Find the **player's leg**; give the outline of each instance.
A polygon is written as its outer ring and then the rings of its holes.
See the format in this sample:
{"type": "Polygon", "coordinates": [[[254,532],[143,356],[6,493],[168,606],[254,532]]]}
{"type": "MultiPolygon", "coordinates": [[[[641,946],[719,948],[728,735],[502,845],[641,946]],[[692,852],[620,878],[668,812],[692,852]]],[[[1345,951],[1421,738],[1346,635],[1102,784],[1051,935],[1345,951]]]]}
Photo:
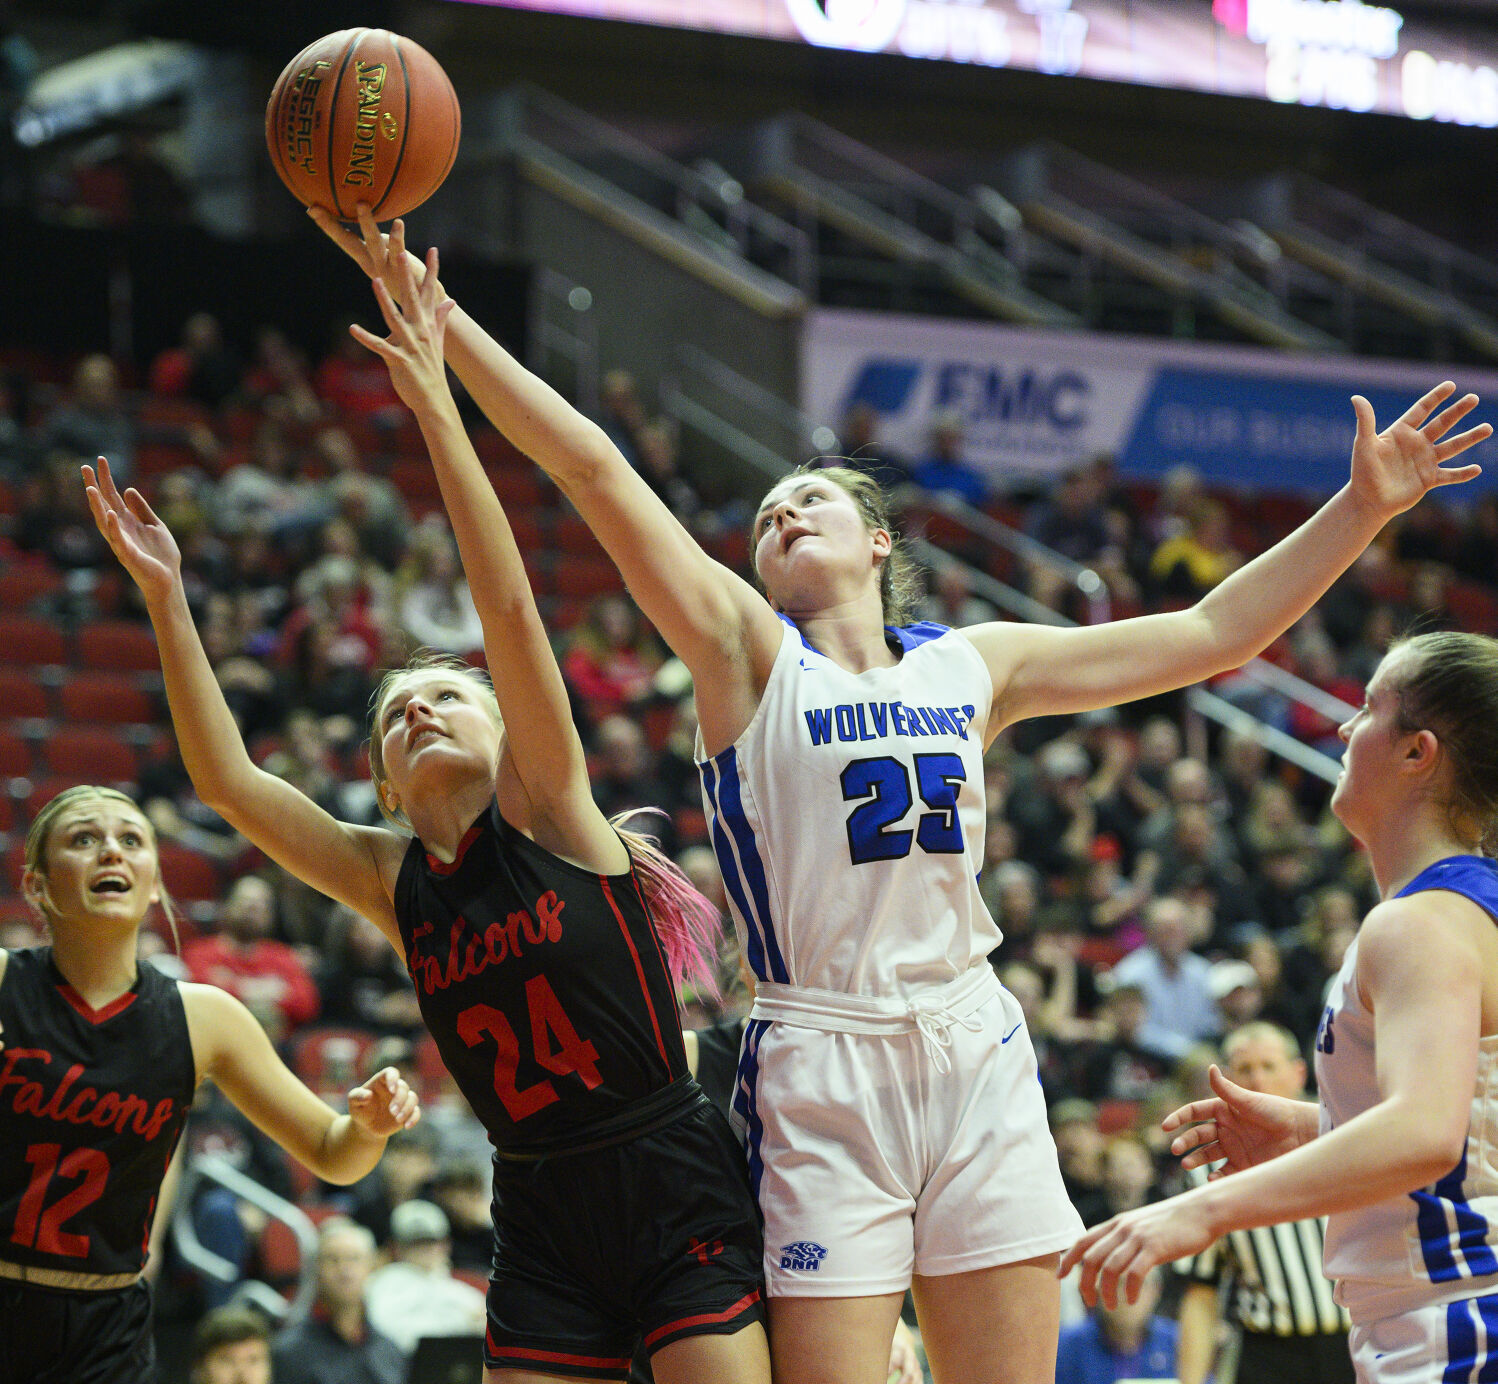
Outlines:
{"type": "Polygon", "coordinates": [[[1052,1253],[1024,1262],[935,1277],[915,1276],[912,1288],[925,1349],[935,1384],[1053,1384],[1059,1328],[1059,1286],[1056,1274],[1059,1255],[1052,1253]]]}
{"type": "Polygon", "coordinates": [[[951,1030],[951,1072],[933,1086],[928,1111],[930,1144],[945,1153],[926,1181],[915,1216],[915,1261],[912,1288],[932,1376],[943,1384],[1053,1384],[1060,1313],[1059,1253],[1081,1234],[1081,1222],[1066,1196],[1030,1043],[1016,999],[1000,990],[980,1012],[982,1027],[951,1030]]]}
{"type": "Polygon", "coordinates": [[[696,1384],[710,1380],[717,1384],[769,1384],[771,1377],[770,1352],[763,1323],[756,1321],[730,1335],[696,1335],[675,1340],[657,1350],[651,1357],[651,1369],[657,1384],[696,1384]]]}
{"type": "Polygon", "coordinates": [[[882,1384],[887,1379],[892,1337],[905,1294],[901,1291],[866,1297],[774,1297],[769,1302],[772,1369],[775,1384],[882,1384]]]}

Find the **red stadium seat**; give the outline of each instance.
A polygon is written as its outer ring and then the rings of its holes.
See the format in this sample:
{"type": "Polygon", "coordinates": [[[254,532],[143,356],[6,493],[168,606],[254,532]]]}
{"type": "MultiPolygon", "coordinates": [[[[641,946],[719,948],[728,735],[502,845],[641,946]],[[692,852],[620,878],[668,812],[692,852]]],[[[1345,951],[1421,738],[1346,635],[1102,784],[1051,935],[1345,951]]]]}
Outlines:
{"type": "Polygon", "coordinates": [[[291,1067],[309,1088],[325,1096],[341,1096],[368,1076],[371,1054],[378,1039],[376,1034],[368,1030],[344,1026],[327,1025],[304,1028],[291,1038],[291,1067]]]}
{"type": "Polygon", "coordinates": [[[168,839],[159,842],[159,855],[162,878],[172,898],[180,903],[199,901],[218,901],[224,889],[223,872],[215,862],[198,852],[168,839]]]}
{"type": "Polygon", "coordinates": [[[578,515],[564,514],[557,517],[552,527],[550,545],[554,553],[588,557],[604,557],[603,549],[588,526],[578,515]]]}
{"type": "Polygon", "coordinates": [[[470,431],[475,451],[487,468],[494,464],[517,467],[533,465],[498,430],[490,426],[480,425],[470,431]]]}
{"type": "Polygon", "coordinates": [[[101,620],[86,624],[79,629],[76,638],[77,661],[80,667],[103,671],[134,672],[158,672],[161,658],[150,626],[126,620],[101,620]]]}
{"type": "Polygon", "coordinates": [[[419,460],[403,458],[391,464],[389,479],[413,508],[420,502],[441,505],[441,495],[435,471],[430,461],[424,458],[419,460]]]}
{"type": "Polygon", "coordinates": [[[0,777],[7,778],[30,775],[33,767],[32,745],[23,737],[8,727],[0,727],[0,777]]]}
{"type": "Polygon", "coordinates": [[[485,467],[497,495],[507,509],[542,506],[545,502],[543,485],[539,474],[528,460],[521,466],[505,465],[485,467]]]}
{"type": "Polygon", "coordinates": [[[566,598],[589,599],[605,593],[625,590],[623,580],[614,564],[606,558],[593,558],[580,556],[567,558],[556,563],[551,574],[549,589],[553,594],[566,598]]]}
{"type": "Polygon", "coordinates": [[[414,1052],[414,1064],[420,1088],[420,1098],[424,1101],[431,1101],[451,1083],[435,1041],[429,1033],[423,1032],[416,1042],[414,1052]]]}
{"type": "Polygon", "coordinates": [[[63,585],[63,575],[55,568],[46,564],[31,562],[19,562],[9,565],[0,575],[0,611],[23,611],[34,602],[55,593],[63,585]]]}
{"type": "Polygon", "coordinates": [[[0,664],[0,713],[7,718],[40,718],[48,716],[52,709],[47,687],[36,678],[34,671],[0,664]]]}
{"type": "Polygon", "coordinates": [[[107,724],[155,723],[160,714],[156,700],[127,675],[110,672],[82,672],[73,674],[62,682],[58,690],[59,707],[63,716],[69,720],[107,724]]]}
{"type": "Polygon", "coordinates": [[[47,776],[31,781],[31,788],[25,799],[25,809],[28,821],[32,820],[50,800],[66,789],[84,784],[95,785],[99,781],[92,773],[73,773],[47,776]]]}
{"type": "Polygon", "coordinates": [[[59,726],[45,738],[41,747],[41,758],[53,775],[90,775],[94,781],[135,783],[139,772],[138,751],[114,731],[94,726],[73,726],[64,724],[59,726]]]}
{"type": "Polygon", "coordinates": [[[537,553],[543,548],[545,540],[542,527],[530,509],[526,508],[513,509],[506,505],[506,515],[511,527],[517,546],[524,556],[537,553]]]}
{"type": "MultiPolygon", "coordinates": [[[[267,1221],[258,1244],[259,1271],[265,1282],[276,1288],[285,1288],[298,1282],[302,1264],[300,1245],[295,1235],[285,1222],[272,1218],[267,1221]]],[[[294,1160],[289,1161],[299,1170],[302,1166],[294,1160]]]]}
{"type": "Polygon", "coordinates": [[[52,621],[4,610],[0,615],[0,662],[23,666],[65,664],[68,660],[67,641],[62,631],[52,621]]]}

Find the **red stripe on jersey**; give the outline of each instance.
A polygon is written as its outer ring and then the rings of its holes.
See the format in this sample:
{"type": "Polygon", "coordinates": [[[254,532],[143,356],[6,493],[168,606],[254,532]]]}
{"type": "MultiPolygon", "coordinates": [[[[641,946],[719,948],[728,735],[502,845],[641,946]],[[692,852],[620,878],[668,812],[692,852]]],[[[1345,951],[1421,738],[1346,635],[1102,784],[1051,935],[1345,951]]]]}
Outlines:
{"type": "Polygon", "coordinates": [[[500,1347],[493,1341],[492,1332],[487,1334],[486,1343],[489,1353],[496,1358],[516,1358],[593,1368],[605,1368],[627,1370],[631,1362],[628,1356],[620,1357],[597,1357],[549,1351],[541,1349],[512,1346],[500,1347]]]}
{"type": "MultiPolygon", "coordinates": [[[[637,869],[631,868],[631,878],[632,884],[646,921],[649,934],[657,954],[662,972],[668,978],[672,977],[672,970],[656,925],[653,912],[645,897],[637,869]]],[[[680,1010],[676,1007],[670,1015],[676,1031],[679,1035],[682,1030],[680,1010]]]]}
{"type": "Polygon", "coordinates": [[[660,1054],[667,1072],[671,1072],[671,1063],[666,1051],[655,1008],[651,999],[640,956],[606,876],[598,875],[599,880],[605,897],[617,921],[633,959],[643,997],[650,1015],[660,1054]]]}
{"type": "Polygon", "coordinates": [[[760,1300],[762,1292],[756,1288],[730,1307],[721,1312],[695,1315],[666,1324],[647,1334],[643,1339],[643,1343],[647,1348],[664,1337],[689,1327],[723,1323],[741,1314],[760,1300]]]}
{"type": "Polygon", "coordinates": [[[652,909],[646,899],[637,869],[632,867],[630,876],[632,884],[646,921],[649,934],[658,956],[663,973],[670,977],[671,969],[655,921],[652,909]]]}
{"type": "Polygon", "coordinates": [[[442,876],[451,875],[460,867],[469,848],[482,832],[484,823],[482,819],[465,833],[460,841],[453,861],[449,863],[441,861],[430,853],[426,852],[426,860],[430,869],[435,873],[442,876]]]}
{"type": "Polygon", "coordinates": [[[93,1009],[73,988],[70,984],[62,983],[55,987],[69,1005],[83,1018],[94,1025],[98,1025],[121,1013],[131,1005],[138,996],[135,990],[128,991],[98,1010],[93,1009]]]}

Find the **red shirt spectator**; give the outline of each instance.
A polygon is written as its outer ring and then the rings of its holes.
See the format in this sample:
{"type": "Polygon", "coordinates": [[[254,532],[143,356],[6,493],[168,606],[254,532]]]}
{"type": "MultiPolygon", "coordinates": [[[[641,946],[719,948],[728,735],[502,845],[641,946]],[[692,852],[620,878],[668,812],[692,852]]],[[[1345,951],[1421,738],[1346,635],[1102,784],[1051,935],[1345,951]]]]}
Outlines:
{"type": "Polygon", "coordinates": [[[187,943],[182,958],[192,981],[215,985],[240,999],[258,1018],[273,1041],[280,1041],[291,1031],[317,1017],[320,1001],[313,979],[292,947],[269,937],[274,921],[274,895],[268,883],[255,876],[246,876],[235,882],[222,908],[219,933],[187,943]]]}

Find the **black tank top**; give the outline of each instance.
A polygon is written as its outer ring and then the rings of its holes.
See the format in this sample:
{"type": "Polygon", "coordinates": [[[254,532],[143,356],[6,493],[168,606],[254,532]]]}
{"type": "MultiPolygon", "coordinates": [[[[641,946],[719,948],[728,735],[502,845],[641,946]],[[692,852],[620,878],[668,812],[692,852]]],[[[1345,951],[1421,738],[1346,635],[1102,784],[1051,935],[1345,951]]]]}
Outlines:
{"type": "Polygon", "coordinates": [[[450,1072],[500,1153],[532,1154],[571,1148],[642,1128],[676,1106],[676,1097],[701,1099],[688,1075],[676,1004],[663,949],[634,871],[612,877],[591,873],[550,853],[507,823],[494,802],[465,835],[451,866],[434,859],[413,839],[402,864],[395,890],[395,911],[424,1019],[450,1072]]]}
{"type": "Polygon", "coordinates": [[[194,1094],[196,1073],[184,1007],[176,982],[143,963],[134,988],[101,1010],[92,1010],[58,972],[49,947],[10,951],[0,995],[0,1259],[27,1266],[100,1275],[138,1273],[144,1264],[157,1195],[194,1094]]]}

